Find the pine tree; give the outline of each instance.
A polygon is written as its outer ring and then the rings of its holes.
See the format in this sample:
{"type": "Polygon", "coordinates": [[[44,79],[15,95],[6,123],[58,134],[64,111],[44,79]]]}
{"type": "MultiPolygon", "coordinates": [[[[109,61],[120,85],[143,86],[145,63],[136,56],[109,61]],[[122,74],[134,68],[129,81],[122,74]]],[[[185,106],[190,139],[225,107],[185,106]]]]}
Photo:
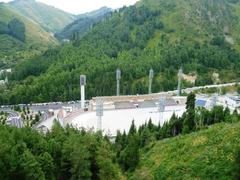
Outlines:
{"type": "Polygon", "coordinates": [[[150,131],[150,132],[154,131],[154,126],[152,122],[151,117],[147,125],[147,126],[150,131]]]}
{"type": "Polygon", "coordinates": [[[128,143],[125,149],[121,152],[120,157],[120,163],[125,171],[133,171],[136,167],[138,165],[140,156],[139,153],[139,143],[138,136],[136,135],[130,135],[128,141],[128,143]]]}
{"type": "Polygon", "coordinates": [[[191,132],[195,130],[195,99],[196,97],[194,93],[190,93],[187,98],[186,107],[186,116],[183,123],[183,133],[186,133],[184,134],[191,132]]]}
{"type": "Polygon", "coordinates": [[[133,120],[129,131],[128,136],[133,135],[135,135],[137,132],[136,126],[135,125],[134,120],[133,120]]]}

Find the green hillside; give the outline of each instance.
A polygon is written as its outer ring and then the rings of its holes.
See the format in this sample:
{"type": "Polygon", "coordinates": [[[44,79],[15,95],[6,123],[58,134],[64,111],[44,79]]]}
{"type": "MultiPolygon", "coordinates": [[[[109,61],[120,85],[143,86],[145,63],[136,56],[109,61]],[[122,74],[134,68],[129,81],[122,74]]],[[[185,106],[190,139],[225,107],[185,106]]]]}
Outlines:
{"type": "Polygon", "coordinates": [[[23,62],[16,67],[15,72],[11,78],[11,84],[6,91],[2,91],[0,98],[0,103],[18,103],[52,101],[63,101],[77,99],[79,98],[79,74],[87,74],[87,98],[99,95],[115,95],[115,72],[118,67],[122,70],[121,89],[121,94],[143,94],[148,92],[148,73],[150,68],[153,68],[155,75],[153,82],[153,92],[156,92],[176,89],[177,85],[177,72],[180,66],[183,66],[184,73],[188,75],[194,74],[197,75],[196,82],[192,83],[186,81],[182,82],[184,87],[189,86],[209,84],[213,83],[213,73],[217,73],[219,76],[220,83],[238,81],[240,77],[240,53],[239,49],[240,41],[240,18],[239,13],[240,5],[239,1],[225,0],[212,0],[210,4],[208,0],[197,1],[187,0],[175,0],[171,1],[163,0],[141,0],[134,6],[122,8],[114,13],[104,21],[94,25],[90,31],[81,39],[76,39],[71,43],[57,49],[50,50],[42,56],[27,62],[23,62]]]}
{"type": "Polygon", "coordinates": [[[99,9],[85,14],[79,15],[75,21],[69,24],[65,27],[64,26],[63,30],[58,33],[55,34],[55,36],[59,39],[66,39],[81,38],[90,30],[93,25],[103,20],[108,17],[111,13],[112,11],[111,9],[106,7],[103,7],[99,9]]]}
{"type": "Polygon", "coordinates": [[[37,2],[34,0],[15,0],[7,4],[20,13],[41,25],[44,29],[50,32],[54,33],[63,29],[66,25],[70,23],[75,19],[74,15],[70,14],[58,9],[39,2],[37,2]]]}
{"type": "Polygon", "coordinates": [[[1,40],[0,47],[0,61],[1,65],[0,68],[4,66],[10,66],[23,59],[28,59],[52,46],[54,46],[58,44],[57,40],[38,25],[30,20],[21,15],[17,13],[13,10],[7,7],[3,4],[0,4],[0,42],[1,40]]]}
{"type": "Polygon", "coordinates": [[[139,166],[130,179],[145,179],[143,180],[152,179],[227,179],[233,179],[236,166],[235,163],[236,153],[240,148],[240,123],[232,124],[227,124],[212,125],[209,129],[186,135],[167,139],[157,142],[148,152],[144,153],[140,160],[139,166]]]}
{"type": "Polygon", "coordinates": [[[145,5],[154,9],[160,9],[164,17],[161,21],[166,25],[167,29],[173,31],[174,35],[170,36],[172,41],[178,41],[182,38],[187,39],[191,41],[196,40],[200,43],[204,43],[204,41],[211,41],[215,36],[224,38],[226,42],[235,46],[235,47],[239,47],[239,24],[240,26],[239,17],[239,0],[210,0],[212,1],[205,0],[201,1],[193,0],[181,0],[179,1],[175,0],[171,1],[159,0],[143,0],[145,1],[140,1],[139,6],[145,5]]]}

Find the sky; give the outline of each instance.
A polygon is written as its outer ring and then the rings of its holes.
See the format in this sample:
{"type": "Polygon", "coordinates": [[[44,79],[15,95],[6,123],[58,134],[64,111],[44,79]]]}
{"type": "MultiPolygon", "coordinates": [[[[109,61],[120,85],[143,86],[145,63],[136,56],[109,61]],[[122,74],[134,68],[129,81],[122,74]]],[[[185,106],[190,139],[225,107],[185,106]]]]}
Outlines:
{"type": "MultiPolygon", "coordinates": [[[[36,1],[42,2],[46,4],[51,5],[55,7],[63,10],[67,12],[69,12],[73,14],[79,14],[89,12],[100,8],[104,6],[106,6],[114,9],[119,8],[125,5],[127,6],[135,4],[138,0],[38,0],[36,1]]],[[[0,2],[8,2],[12,0],[10,0],[0,0],[0,2]]]]}

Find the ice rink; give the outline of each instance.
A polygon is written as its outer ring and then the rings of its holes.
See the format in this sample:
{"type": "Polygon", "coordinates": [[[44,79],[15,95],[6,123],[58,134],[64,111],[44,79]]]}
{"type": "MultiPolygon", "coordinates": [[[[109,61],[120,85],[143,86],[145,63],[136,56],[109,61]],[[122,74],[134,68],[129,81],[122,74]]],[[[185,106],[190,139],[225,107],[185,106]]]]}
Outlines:
{"type": "MultiPolygon", "coordinates": [[[[116,135],[116,131],[119,130],[123,133],[123,130],[128,131],[131,125],[132,120],[136,121],[135,122],[135,125],[138,127],[146,122],[148,122],[151,117],[153,123],[157,125],[158,125],[160,120],[160,116],[158,111],[156,107],[155,108],[151,108],[129,109],[107,110],[103,112],[102,123],[102,129],[104,132],[106,134],[116,135]]],[[[71,123],[74,127],[79,128],[92,129],[96,130],[97,124],[97,119],[96,112],[86,112],[72,120],[71,123]]],[[[177,116],[181,116],[185,110],[185,105],[183,106],[167,106],[165,107],[165,111],[163,114],[163,120],[160,121],[161,126],[164,122],[169,120],[174,112],[177,116]]]]}

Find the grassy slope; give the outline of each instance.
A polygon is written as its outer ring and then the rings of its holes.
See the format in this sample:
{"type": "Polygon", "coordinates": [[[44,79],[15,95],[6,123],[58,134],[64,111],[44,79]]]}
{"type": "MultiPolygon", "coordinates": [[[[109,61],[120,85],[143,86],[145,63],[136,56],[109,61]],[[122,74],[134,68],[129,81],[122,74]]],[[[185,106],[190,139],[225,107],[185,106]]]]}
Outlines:
{"type": "Polygon", "coordinates": [[[141,159],[140,165],[131,178],[134,179],[164,179],[168,178],[179,179],[191,179],[195,178],[208,179],[231,179],[234,166],[235,157],[234,156],[236,149],[240,149],[240,122],[235,124],[221,124],[215,125],[208,129],[187,135],[168,139],[157,142],[150,151],[144,154],[141,159]]]}
{"type": "Polygon", "coordinates": [[[64,28],[67,24],[71,23],[74,19],[74,16],[70,14],[58,9],[39,2],[37,2],[33,0],[17,0],[19,1],[14,1],[9,3],[9,6],[13,8],[20,13],[29,18],[40,24],[46,30],[54,33],[64,28]]]}
{"type": "MultiPolygon", "coordinates": [[[[136,5],[140,6],[144,5],[152,8],[153,9],[161,9],[162,15],[162,20],[166,28],[165,33],[168,33],[168,31],[173,30],[169,37],[173,42],[178,42],[184,39],[185,41],[187,40],[191,42],[196,41],[202,44],[206,41],[209,42],[214,35],[224,35],[224,27],[226,27],[230,30],[227,34],[234,40],[234,47],[239,49],[240,39],[239,35],[240,33],[240,15],[239,17],[240,9],[240,3],[229,3],[229,0],[211,0],[210,2],[207,0],[197,1],[199,0],[174,0],[170,1],[162,0],[142,0],[136,5]]],[[[158,42],[156,37],[156,39],[155,44],[159,43],[158,42]]],[[[153,42],[151,41],[151,42],[153,46],[153,42]]]]}
{"type": "Polygon", "coordinates": [[[23,59],[32,57],[37,54],[38,54],[43,51],[45,51],[48,47],[57,45],[58,43],[56,39],[49,33],[42,29],[39,25],[27,18],[19,14],[18,13],[2,4],[0,4],[0,22],[8,23],[14,18],[16,18],[20,20],[24,23],[26,31],[25,33],[26,37],[26,41],[24,43],[20,41],[13,37],[6,34],[0,34],[0,43],[1,41],[0,50],[0,55],[1,63],[7,64],[11,66],[11,65],[16,63],[19,59],[23,59]]]}
{"type": "Polygon", "coordinates": [[[48,33],[42,29],[39,25],[19,14],[13,10],[9,8],[4,5],[0,5],[0,21],[3,22],[7,23],[15,17],[19,19],[25,24],[26,30],[26,42],[29,43],[34,44],[32,43],[49,44],[56,44],[56,40],[48,33]]]}

